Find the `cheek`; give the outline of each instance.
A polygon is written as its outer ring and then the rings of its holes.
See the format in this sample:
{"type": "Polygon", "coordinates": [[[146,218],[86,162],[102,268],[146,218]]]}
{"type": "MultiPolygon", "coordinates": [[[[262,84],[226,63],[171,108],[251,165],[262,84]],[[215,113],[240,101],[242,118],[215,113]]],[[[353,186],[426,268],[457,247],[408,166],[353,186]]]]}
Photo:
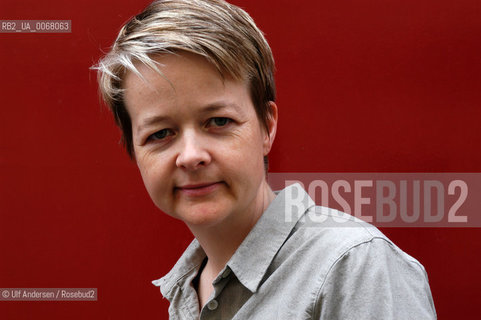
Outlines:
{"type": "Polygon", "coordinates": [[[252,125],[254,126],[249,130],[250,133],[245,140],[244,149],[246,160],[252,165],[256,167],[263,167],[264,148],[263,131],[259,127],[257,122],[252,125]]]}
{"type": "Polygon", "coordinates": [[[162,165],[162,160],[154,157],[144,157],[139,161],[137,162],[139,170],[145,186],[149,194],[154,202],[158,203],[158,199],[166,198],[161,195],[165,194],[168,187],[168,180],[166,175],[168,171],[166,167],[162,165]]]}
{"type": "Polygon", "coordinates": [[[216,154],[218,159],[222,159],[222,165],[229,168],[232,173],[242,180],[252,180],[256,176],[264,174],[263,149],[263,141],[260,132],[254,128],[248,127],[238,133],[237,139],[233,139],[227,143],[218,144],[222,148],[216,148],[216,154]]]}

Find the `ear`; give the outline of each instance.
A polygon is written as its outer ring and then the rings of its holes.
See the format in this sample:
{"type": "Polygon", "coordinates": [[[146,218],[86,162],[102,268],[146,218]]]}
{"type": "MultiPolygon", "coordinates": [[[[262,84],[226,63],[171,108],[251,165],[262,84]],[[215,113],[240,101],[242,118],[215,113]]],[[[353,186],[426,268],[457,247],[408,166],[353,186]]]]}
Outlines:
{"type": "Polygon", "coordinates": [[[270,112],[268,117],[267,126],[268,132],[266,132],[264,139],[263,146],[264,152],[264,156],[268,155],[270,151],[275,138],[276,133],[277,129],[278,113],[278,109],[276,104],[272,101],[270,101],[269,104],[270,112]]]}

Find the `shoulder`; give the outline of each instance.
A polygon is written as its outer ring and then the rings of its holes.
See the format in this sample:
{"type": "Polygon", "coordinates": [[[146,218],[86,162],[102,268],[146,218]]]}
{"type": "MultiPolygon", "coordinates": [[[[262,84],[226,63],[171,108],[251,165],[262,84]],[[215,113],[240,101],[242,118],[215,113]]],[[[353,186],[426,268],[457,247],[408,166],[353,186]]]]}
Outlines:
{"type": "Polygon", "coordinates": [[[305,252],[304,263],[308,263],[316,281],[312,311],[315,319],[341,318],[346,319],[389,319],[393,317],[397,319],[410,319],[409,312],[419,319],[435,319],[435,313],[425,268],[415,259],[400,249],[377,228],[350,215],[339,211],[323,207],[312,207],[297,224],[290,240],[305,252]]]}
{"type": "Polygon", "coordinates": [[[325,207],[315,206],[307,210],[297,223],[283,247],[283,250],[290,252],[293,248],[297,251],[302,248],[301,252],[305,254],[305,259],[309,259],[315,265],[317,260],[322,264],[323,268],[330,268],[342,257],[358,246],[370,246],[374,241],[381,243],[381,246],[390,246],[394,249],[402,252],[399,248],[378,229],[374,226],[343,212],[325,207]]]}

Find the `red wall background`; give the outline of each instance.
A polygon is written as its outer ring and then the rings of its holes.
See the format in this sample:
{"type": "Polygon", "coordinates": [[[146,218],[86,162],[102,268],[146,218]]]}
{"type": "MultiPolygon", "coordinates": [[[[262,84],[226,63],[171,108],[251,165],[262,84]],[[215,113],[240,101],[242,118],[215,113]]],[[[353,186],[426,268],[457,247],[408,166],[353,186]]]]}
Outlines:
{"type": "MultiPolygon", "coordinates": [[[[72,19],[72,34],[0,34],[0,288],[98,287],[98,302],[0,302],[0,319],[167,319],[167,303],[150,281],[166,273],[193,237],[182,224],[161,214],[150,202],[134,163],[130,162],[118,143],[119,135],[108,112],[98,102],[95,73],[89,70],[113,41],[122,23],[145,6],[149,1],[106,0],[65,1],[1,0],[0,19],[72,19]]],[[[234,0],[253,16],[271,44],[277,64],[278,105],[280,109],[279,131],[271,159],[271,172],[481,172],[481,87],[481,6],[479,0],[356,0],[336,1],[234,0]]],[[[422,262],[427,269],[439,319],[475,319],[479,313],[481,230],[472,228],[392,228],[382,230],[403,249],[422,262]]]]}

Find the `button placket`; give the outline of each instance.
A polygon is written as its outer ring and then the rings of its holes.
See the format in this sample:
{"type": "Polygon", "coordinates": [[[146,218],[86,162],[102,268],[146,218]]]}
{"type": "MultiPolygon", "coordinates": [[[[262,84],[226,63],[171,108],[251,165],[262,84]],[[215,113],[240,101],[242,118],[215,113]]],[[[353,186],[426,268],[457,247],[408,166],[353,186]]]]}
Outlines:
{"type": "Polygon", "coordinates": [[[210,301],[209,301],[207,305],[207,308],[212,311],[217,309],[218,307],[218,301],[214,299],[210,301]]]}

